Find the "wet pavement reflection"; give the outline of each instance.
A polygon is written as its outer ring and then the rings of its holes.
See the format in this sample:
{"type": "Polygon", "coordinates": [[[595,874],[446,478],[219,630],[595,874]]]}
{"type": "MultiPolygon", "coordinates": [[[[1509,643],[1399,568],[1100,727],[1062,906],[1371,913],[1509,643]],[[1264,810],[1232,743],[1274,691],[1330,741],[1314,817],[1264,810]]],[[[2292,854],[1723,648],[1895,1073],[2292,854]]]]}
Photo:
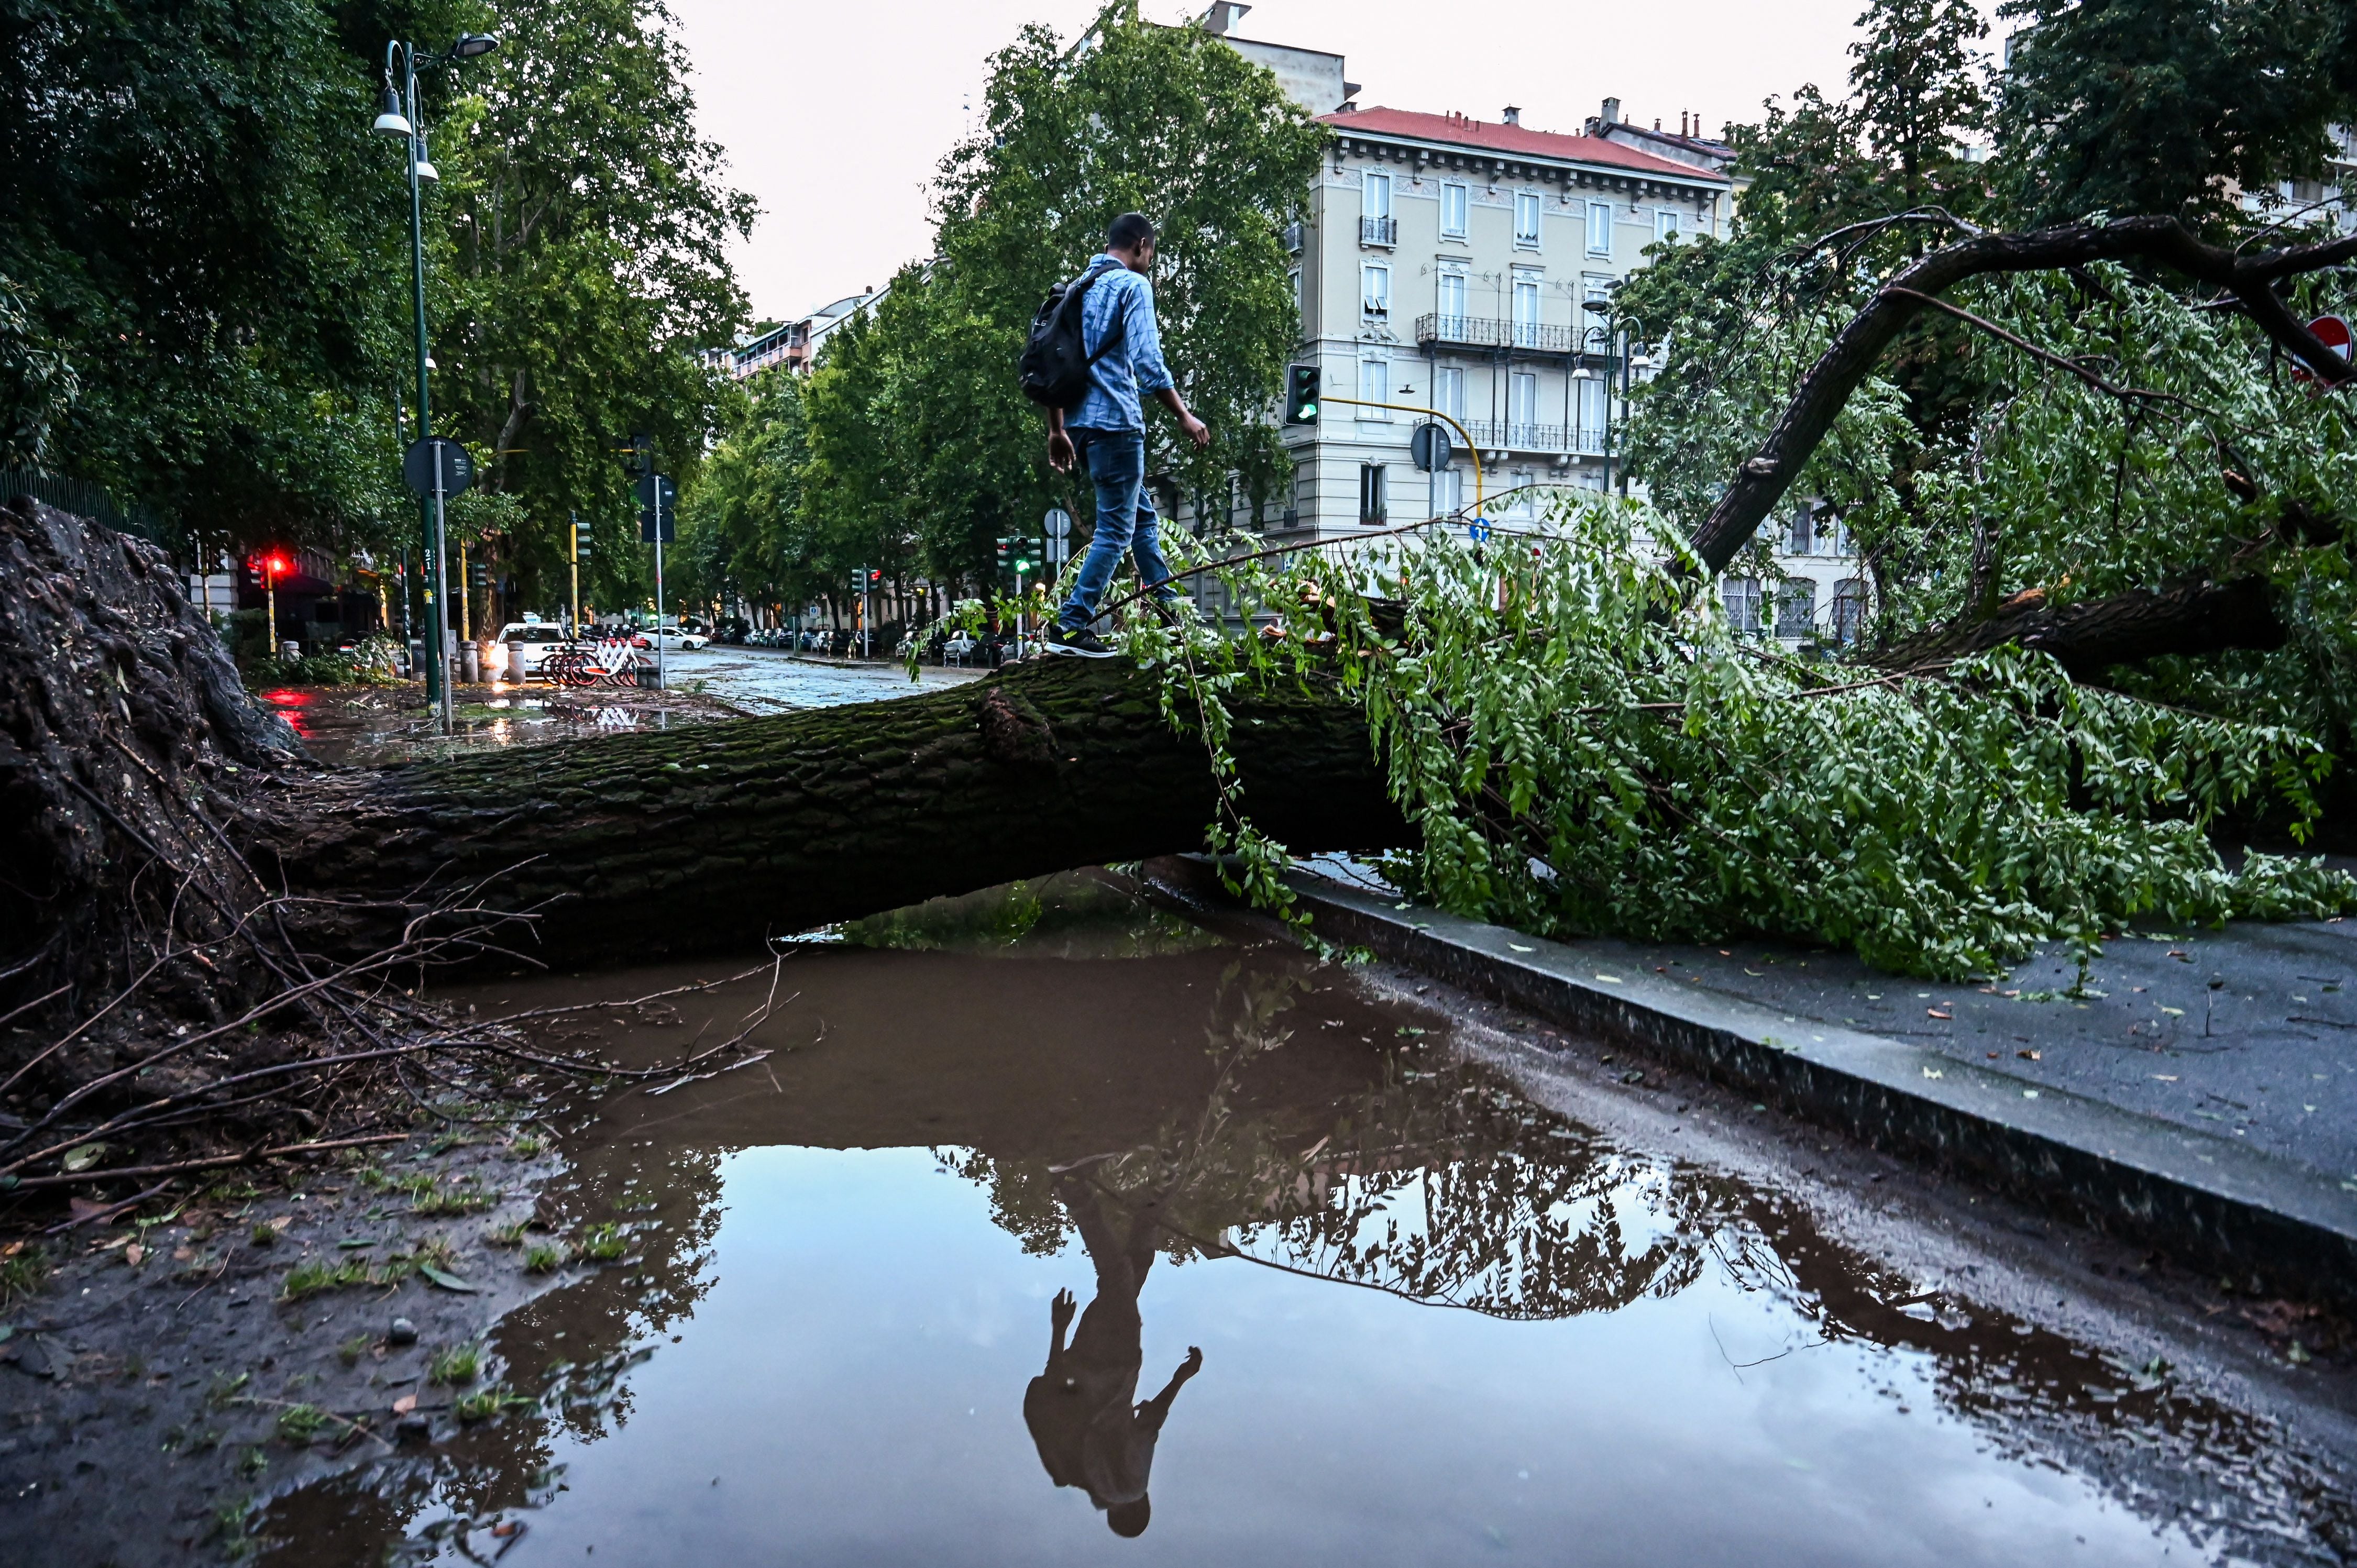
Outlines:
{"type": "MultiPolygon", "coordinates": [[[[659,1095],[623,1088],[565,1116],[570,1174],[543,1202],[547,1235],[594,1250],[494,1333],[489,1362],[513,1402],[496,1419],[457,1424],[273,1504],[265,1563],[1958,1563],[2345,1561],[2352,1513],[2292,1435],[2179,1388],[2166,1365],[2133,1366],[1937,1291],[1827,1240],[1796,1199],[1593,1134],[1453,1051],[1446,1021],[1375,998],[1349,971],[1178,919],[1096,873],[865,921],[785,961],[763,1061],[659,1095]]],[[[653,1003],[565,1033],[651,1064],[733,1027],[769,991],[768,974],[720,993],[653,1003]]],[[[703,974],[678,969],[512,983],[473,993],[484,1011],[647,993],[703,974]]]]}

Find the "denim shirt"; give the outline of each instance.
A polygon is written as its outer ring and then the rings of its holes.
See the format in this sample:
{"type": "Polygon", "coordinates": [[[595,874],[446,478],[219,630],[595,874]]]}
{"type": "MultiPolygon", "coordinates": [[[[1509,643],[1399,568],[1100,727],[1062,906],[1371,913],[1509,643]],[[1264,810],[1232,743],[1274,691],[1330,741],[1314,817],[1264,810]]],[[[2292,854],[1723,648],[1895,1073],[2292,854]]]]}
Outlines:
{"type": "Polygon", "coordinates": [[[1066,420],[1067,426],[1112,431],[1144,431],[1141,395],[1166,390],[1174,384],[1162,355],[1151,285],[1147,279],[1106,254],[1090,263],[1116,262],[1090,285],[1082,303],[1082,343],[1091,354],[1098,349],[1118,318],[1127,321],[1123,339],[1091,368],[1091,389],[1078,408],[1066,420]]]}

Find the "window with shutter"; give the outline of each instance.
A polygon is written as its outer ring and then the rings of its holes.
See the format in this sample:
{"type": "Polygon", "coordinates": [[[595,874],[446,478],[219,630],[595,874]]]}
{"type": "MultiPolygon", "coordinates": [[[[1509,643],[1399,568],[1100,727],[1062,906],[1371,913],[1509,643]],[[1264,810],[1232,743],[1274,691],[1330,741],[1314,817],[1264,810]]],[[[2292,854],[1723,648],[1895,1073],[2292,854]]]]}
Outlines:
{"type": "Polygon", "coordinates": [[[1609,201],[1590,198],[1587,206],[1587,248],[1589,255],[1609,256],[1611,252],[1612,214],[1609,201]]]}
{"type": "Polygon", "coordinates": [[[1468,234],[1469,188],[1461,184],[1444,184],[1441,188],[1441,209],[1440,232],[1444,238],[1464,239],[1468,234]]]}
{"type": "Polygon", "coordinates": [[[1365,524],[1377,524],[1384,521],[1386,517],[1385,467],[1380,464],[1361,464],[1360,473],[1360,521],[1365,524]]]}
{"type": "Polygon", "coordinates": [[[1537,248],[1540,242],[1540,225],[1541,198],[1534,192],[1520,192],[1514,197],[1515,229],[1514,244],[1520,248],[1537,248]]]}
{"type": "Polygon", "coordinates": [[[1362,266],[1362,307],[1367,317],[1381,319],[1388,317],[1391,295],[1391,270],[1387,265],[1365,263],[1362,266]]]}

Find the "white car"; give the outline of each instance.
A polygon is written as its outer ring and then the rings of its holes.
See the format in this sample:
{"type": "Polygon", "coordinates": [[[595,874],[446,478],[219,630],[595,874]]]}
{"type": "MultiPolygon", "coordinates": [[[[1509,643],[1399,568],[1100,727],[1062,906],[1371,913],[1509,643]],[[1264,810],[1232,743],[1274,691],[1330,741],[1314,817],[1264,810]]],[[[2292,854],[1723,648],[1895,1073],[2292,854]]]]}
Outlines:
{"type": "Polygon", "coordinates": [[[509,648],[508,679],[518,683],[542,673],[542,666],[549,656],[573,646],[559,625],[537,620],[507,624],[498,637],[509,648]]]}
{"type": "Polygon", "coordinates": [[[942,650],[944,660],[953,660],[961,663],[973,654],[979,644],[972,635],[962,628],[945,639],[942,650]]]}
{"type": "Polygon", "coordinates": [[[676,628],[640,628],[632,634],[633,646],[652,650],[659,644],[663,650],[693,650],[706,647],[710,641],[709,636],[695,632],[683,632],[676,628]]]}

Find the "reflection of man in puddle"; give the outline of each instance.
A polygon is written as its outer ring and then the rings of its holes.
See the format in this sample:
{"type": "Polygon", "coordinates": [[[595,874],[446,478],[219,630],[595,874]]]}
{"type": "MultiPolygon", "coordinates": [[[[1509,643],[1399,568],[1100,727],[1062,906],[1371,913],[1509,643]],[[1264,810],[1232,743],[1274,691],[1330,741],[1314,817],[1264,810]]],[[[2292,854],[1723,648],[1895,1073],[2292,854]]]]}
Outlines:
{"type": "Polygon", "coordinates": [[[1147,1402],[1133,1404],[1143,1358],[1138,1294],[1156,1252],[1156,1226],[1148,1212],[1134,1214],[1120,1234],[1108,1223],[1093,1192],[1080,1183],[1059,1182],[1059,1193],[1075,1221],[1096,1271],[1096,1293],[1067,1346],[1076,1304],[1070,1291],[1060,1291],[1051,1306],[1052,1340],[1045,1371],[1027,1387],[1023,1412],[1043,1464],[1054,1484],[1083,1488],[1116,1534],[1132,1538],[1145,1531],[1150,1518],[1147,1486],[1157,1437],[1180,1389],[1201,1367],[1201,1351],[1193,1347],[1162,1391],[1147,1402]]]}

